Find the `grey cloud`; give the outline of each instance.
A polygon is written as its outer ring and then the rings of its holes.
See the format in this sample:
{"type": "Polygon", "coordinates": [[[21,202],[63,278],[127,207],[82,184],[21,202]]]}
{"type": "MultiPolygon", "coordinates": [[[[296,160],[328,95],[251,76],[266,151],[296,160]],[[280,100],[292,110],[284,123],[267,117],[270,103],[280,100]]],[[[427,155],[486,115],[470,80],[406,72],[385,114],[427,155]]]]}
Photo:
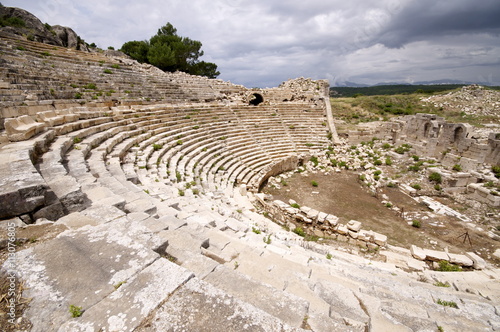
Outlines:
{"type": "Polygon", "coordinates": [[[395,48],[401,47],[408,43],[421,40],[431,39],[438,36],[476,34],[479,33],[500,34],[500,3],[496,0],[469,0],[447,1],[421,0],[412,2],[398,13],[393,16],[388,24],[384,26],[379,37],[373,42],[379,42],[388,47],[395,48]]]}

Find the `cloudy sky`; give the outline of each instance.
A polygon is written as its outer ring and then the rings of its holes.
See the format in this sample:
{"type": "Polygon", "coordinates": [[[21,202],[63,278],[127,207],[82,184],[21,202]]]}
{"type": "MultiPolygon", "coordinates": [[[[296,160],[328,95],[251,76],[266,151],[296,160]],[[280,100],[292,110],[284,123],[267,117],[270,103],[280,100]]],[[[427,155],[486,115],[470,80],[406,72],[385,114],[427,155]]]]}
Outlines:
{"type": "Polygon", "coordinates": [[[250,87],[273,87],[287,79],[301,76],[329,80],[332,86],[353,82],[367,84],[383,82],[404,82],[408,83],[446,79],[486,83],[500,86],[500,0],[494,0],[249,0],[87,0],[83,1],[61,0],[1,0],[3,5],[20,7],[33,13],[44,22],[72,27],[88,44],[94,42],[103,49],[112,46],[118,49],[125,41],[149,39],[162,26],[169,22],[177,28],[178,34],[203,42],[204,60],[216,63],[221,73],[219,78],[250,87]]]}

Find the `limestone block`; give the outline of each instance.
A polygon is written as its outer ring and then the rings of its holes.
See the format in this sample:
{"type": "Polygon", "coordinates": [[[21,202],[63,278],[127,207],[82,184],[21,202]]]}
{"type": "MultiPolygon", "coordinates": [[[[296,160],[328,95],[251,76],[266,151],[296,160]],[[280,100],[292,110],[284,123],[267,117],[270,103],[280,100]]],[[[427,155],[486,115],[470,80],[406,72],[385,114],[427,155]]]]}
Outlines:
{"type": "Polygon", "coordinates": [[[414,245],[412,245],[410,250],[413,257],[419,260],[423,260],[422,261],[426,259],[426,254],[424,250],[414,245]]]}
{"type": "Polygon", "coordinates": [[[312,209],[306,206],[301,206],[300,209],[300,211],[306,215],[308,214],[308,212],[312,209]]]}
{"type": "Polygon", "coordinates": [[[350,220],[347,225],[348,229],[349,229],[355,232],[359,232],[359,229],[360,231],[362,225],[361,222],[354,220],[350,220]]]}
{"type": "Polygon", "coordinates": [[[357,239],[356,244],[358,246],[362,248],[367,248],[368,246],[367,247],[367,242],[363,241],[364,240],[357,239]]]}
{"type": "Polygon", "coordinates": [[[443,251],[440,251],[428,249],[423,249],[424,252],[427,260],[436,261],[443,261],[441,260],[448,261],[449,259],[449,257],[447,253],[443,251]]]}
{"type": "Polygon", "coordinates": [[[462,266],[467,266],[465,267],[473,266],[473,262],[472,259],[471,259],[465,255],[456,254],[448,253],[449,259],[450,259],[450,263],[456,264],[462,266]]]}
{"type": "Polygon", "coordinates": [[[339,218],[336,216],[332,215],[328,215],[326,218],[326,221],[332,226],[336,226],[338,223],[339,218]]]}
{"type": "Polygon", "coordinates": [[[361,229],[358,233],[358,239],[364,241],[369,242],[370,240],[371,242],[374,237],[373,232],[371,231],[361,229]]]}
{"type": "Polygon", "coordinates": [[[382,246],[386,246],[387,244],[387,237],[386,235],[374,232],[372,232],[373,236],[373,240],[377,245],[382,246]]]}
{"type": "Polygon", "coordinates": [[[355,232],[351,230],[349,230],[348,233],[350,237],[354,239],[358,239],[358,232],[355,232]]]}
{"type": "Polygon", "coordinates": [[[319,212],[318,217],[317,215],[317,220],[319,223],[323,223],[325,222],[327,217],[328,217],[328,214],[327,214],[323,212],[319,212]]]}
{"type": "Polygon", "coordinates": [[[314,221],[315,220],[316,220],[319,214],[319,211],[318,211],[314,209],[310,209],[308,213],[307,214],[307,218],[308,218],[314,221]]]}
{"type": "Polygon", "coordinates": [[[340,234],[343,235],[347,235],[349,230],[348,229],[346,225],[342,224],[338,224],[336,229],[335,231],[340,234]]]}
{"type": "Polygon", "coordinates": [[[466,252],[466,254],[465,255],[473,261],[473,265],[474,269],[482,270],[483,269],[486,267],[486,262],[481,257],[476,254],[472,252],[466,252]]]}

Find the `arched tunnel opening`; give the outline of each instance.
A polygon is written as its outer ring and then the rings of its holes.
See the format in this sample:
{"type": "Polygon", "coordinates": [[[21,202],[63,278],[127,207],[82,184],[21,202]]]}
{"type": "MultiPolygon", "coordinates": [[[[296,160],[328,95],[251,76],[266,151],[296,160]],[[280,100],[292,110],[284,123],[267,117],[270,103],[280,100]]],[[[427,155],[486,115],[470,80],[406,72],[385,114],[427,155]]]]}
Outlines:
{"type": "Polygon", "coordinates": [[[249,104],[252,105],[256,106],[262,103],[264,100],[261,94],[257,93],[254,93],[250,96],[249,100],[249,104]]]}

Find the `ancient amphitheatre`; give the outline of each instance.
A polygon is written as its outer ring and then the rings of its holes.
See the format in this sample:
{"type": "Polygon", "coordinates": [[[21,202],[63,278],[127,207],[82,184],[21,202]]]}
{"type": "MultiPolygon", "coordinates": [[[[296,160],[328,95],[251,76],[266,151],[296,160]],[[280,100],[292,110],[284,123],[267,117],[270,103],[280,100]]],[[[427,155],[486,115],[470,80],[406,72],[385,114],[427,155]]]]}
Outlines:
{"type": "Polygon", "coordinates": [[[2,275],[0,326],[7,331],[493,331],[500,329],[500,274],[498,269],[499,183],[494,166],[500,165],[500,100],[497,93],[474,86],[423,101],[445,108],[457,100],[470,111],[487,112],[497,122],[478,128],[466,123],[455,123],[433,114],[420,114],[352,126],[337,117],[330,101],[328,82],[298,78],[271,89],[250,89],[227,82],[179,73],[168,73],[114,54],[81,51],[37,42],[0,32],[1,65],[0,208],[2,275]],[[335,215],[335,200],[320,206],[328,178],[332,179],[331,196],[353,202],[335,215]],[[380,220],[378,212],[350,217],[350,211],[368,209],[373,202],[395,221],[380,220]],[[477,109],[466,104],[475,99],[488,102],[477,109]],[[470,234],[474,247],[459,238],[461,234],[470,234]],[[336,182],[346,187],[340,194],[334,192],[336,182]],[[14,297],[7,295],[14,274],[14,297]],[[460,272],[438,271],[444,269],[463,268],[460,272]]]}

